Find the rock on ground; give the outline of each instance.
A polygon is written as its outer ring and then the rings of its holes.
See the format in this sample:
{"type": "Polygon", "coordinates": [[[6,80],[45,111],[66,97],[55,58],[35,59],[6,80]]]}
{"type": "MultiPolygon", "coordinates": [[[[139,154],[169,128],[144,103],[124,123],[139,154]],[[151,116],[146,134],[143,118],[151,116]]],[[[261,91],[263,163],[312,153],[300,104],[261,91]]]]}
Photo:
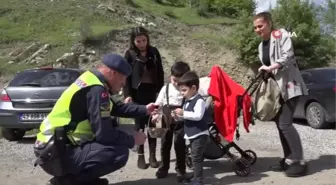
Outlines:
{"type": "MultiPolygon", "coordinates": [[[[307,126],[295,125],[298,129],[303,141],[305,156],[309,162],[309,175],[299,178],[290,178],[286,177],[281,173],[268,171],[269,165],[276,163],[282,155],[282,151],[280,145],[276,128],[273,123],[263,123],[257,122],[257,125],[251,127],[250,134],[241,129],[241,138],[236,143],[244,150],[251,149],[257,153],[258,159],[256,163],[251,169],[251,174],[247,177],[239,177],[234,174],[232,170],[232,163],[226,157],[213,161],[206,161],[204,173],[206,184],[217,185],[228,185],[232,184],[239,185],[247,184],[264,185],[274,184],[275,185],[295,185],[299,184],[310,185],[336,185],[335,154],[336,143],[335,136],[336,132],[335,129],[329,130],[316,130],[307,126]]],[[[32,164],[34,159],[33,155],[32,144],[35,138],[27,138],[20,142],[8,142],[4,140],[0,140],[0,177],[2,185],[44,185],[50,177],[43,172],[40,168],[32,169],[32,164]]],[[[158,185],[156,184],[166,185],[179,184],[175,181],[174,170],[174,155],[172,150],[172,158],[170,173],[169,177],[165,179],[155,179],[155,169],[139,170],[136,166],[136,154],[131,152],[129,161],[126,167],[107,176],[112,184],[117,185],[158,185]]],[[[158,148],[158,159],[159,157],[159,146],[158,148]]],[[[231,149],[232,153],[236,150],[231,149]]]]}

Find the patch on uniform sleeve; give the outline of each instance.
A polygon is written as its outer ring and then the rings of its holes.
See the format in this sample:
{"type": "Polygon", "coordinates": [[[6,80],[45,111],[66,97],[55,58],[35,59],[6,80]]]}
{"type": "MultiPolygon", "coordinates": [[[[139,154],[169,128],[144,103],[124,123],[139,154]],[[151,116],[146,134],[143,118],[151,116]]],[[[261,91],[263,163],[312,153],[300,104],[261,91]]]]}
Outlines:
{"type": "Polygon", "coordinates": [[[109,102],[105,102],[101,104],[100,107],[100,111],[101,117],[110,117],[110,104],[109,102]]]}
{"type": "Polygon", "coordinates": [[[100,105],[100,110],[103,111],[109,111],[110,107],[110,103],[109,102],[105,102],[100,105]]]}
{"type": "Polygon", "coordinates": [[[87,83],[82,80],[78,78],[75,82],[75,83],[78,87],[83,88],[87,86],[87,83]]]}
{"type": "Polygon", "coordinates": [[[109,96],[110,95],[106,92],[103,92],[101,95],[102,98],[105,98],[109,96]]]}

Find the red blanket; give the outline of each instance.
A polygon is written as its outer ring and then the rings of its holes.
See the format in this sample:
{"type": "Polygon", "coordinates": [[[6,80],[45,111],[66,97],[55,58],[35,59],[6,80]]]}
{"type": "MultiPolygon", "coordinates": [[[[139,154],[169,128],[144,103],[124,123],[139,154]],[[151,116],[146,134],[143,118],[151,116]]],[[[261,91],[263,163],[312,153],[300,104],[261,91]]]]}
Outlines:
{"type": "MultiPolygon", "coordinates": [[[[237,109],[238,104],[237,97],[245,92],[245,89],[239,84],[234,81],[218,66],[213,66],[209,75],[210,79],[211,77],[210,86],[207,93],[213,97],[214,103],[214,119],[218,128],[220,133],[227,141],[232,142],[233,140],[237,124],[237,118],[238,114],[237,109]]],[[[249,132],[249,126],[252,115],[250,111],[251,103],[251,98],[247,93],[243,100],[243,109],[244,127],[247,132],[249,132]]]]}

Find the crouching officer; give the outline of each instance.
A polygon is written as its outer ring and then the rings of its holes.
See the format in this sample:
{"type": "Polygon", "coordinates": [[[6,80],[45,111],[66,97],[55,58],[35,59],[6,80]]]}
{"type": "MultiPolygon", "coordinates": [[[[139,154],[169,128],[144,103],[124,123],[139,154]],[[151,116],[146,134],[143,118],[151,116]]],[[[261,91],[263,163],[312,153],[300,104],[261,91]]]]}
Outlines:
{"type": "Polygon", "coordinates": [[[138,145],[143,145],[146,139],[146,135],[142,132],[136,132],[133,136],[126,133],[115,128],[111,116],[124,117],[136,117],[145,116],[156,110],[156,105],[152,103],[147,105],[125,104],[121,102],[113,102],[110,98],[109,93],[117,93],[124,86],[127,76],[131,74],[131,66],[126,62],[122,56],[115,54],[105,55],[101,64],[96,68],[84,73],[67,89],[66,89],[56,103],[52,111],[42,123],[34,147],[34,151],[37,158],[35,165],[39,165],[47,173],[54,177],[47,183],[53,185],[107,185],[109,180],[100,178],[123,167],[127,163],[130,149],[138,145]]]}

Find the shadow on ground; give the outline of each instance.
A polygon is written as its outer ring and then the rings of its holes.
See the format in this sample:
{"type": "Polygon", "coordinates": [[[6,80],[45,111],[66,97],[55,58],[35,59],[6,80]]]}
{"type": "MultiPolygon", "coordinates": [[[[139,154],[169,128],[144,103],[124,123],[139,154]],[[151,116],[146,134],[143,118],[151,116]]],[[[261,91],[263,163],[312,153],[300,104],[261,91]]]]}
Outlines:
{"type": "Polygon", "coordinates": [[[21,140],[17,141],[18,144],[34,144],[36,140],[36,136],[26,136],[21,140]]]}
{"type": "MultiPolygon", "coordinates": [[[[257,182],[263,178],[270,176],[265,172],[269,172],[269,166],[272,165],[277,164],[280,158],[274,157],[261,157],[251,168],[251,172],[249,176],[245,177],[240,177],[235,174],[232,175],[233,170],[231,161],[227,159],[220,159],[212,161],[205,161],[204,166],[204,183],[214,185],[227,184],[225,185],[240,183],[250,183],[257,182]],[[225,176],[221,178],[215,176],[220,174],[225,176]],[[226,175],[225,173],[231,173],[226,175]]],[[[324,155],[316,159],[308,161],[309,167],[309,171],[307,175],[312,175],[319,172],[326,170],[335,169],[335,163],[336,155],[324,155]]],[[[133,185],[137,184],[156,185],[158,184],[163,185],[168,185],[177,184],[174,174],[170,174],[167,178],[163,179],[144,179],[132,181],[119,182],[112,185],[133,185]]]]}
{"type": "MultiPolygon", "coordinates": [[[[298,125],[309,127],[310,127],[306,120],[300,119],[295,119],[294,122],[298,125]]],[[[336,124],[334,123],[328,123],[330,124],[329,127],[328,127],[322,130],[335,130],[336,128],[336,124]]]]}

